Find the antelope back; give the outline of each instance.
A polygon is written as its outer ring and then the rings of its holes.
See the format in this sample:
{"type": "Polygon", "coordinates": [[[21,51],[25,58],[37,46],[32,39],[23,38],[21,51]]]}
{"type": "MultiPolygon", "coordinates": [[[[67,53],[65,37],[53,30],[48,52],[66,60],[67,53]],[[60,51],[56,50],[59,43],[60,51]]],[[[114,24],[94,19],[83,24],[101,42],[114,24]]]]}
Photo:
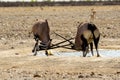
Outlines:
{"type": "Polygon", "coordinates": [[[40,41],[45,42],[45,43],[50,41],[50,33],[49,35],[50,31],[50,30],[47,20],[43,21],[42,19],[41,21],[39,21],[33,25],[33,26],[32,30],[33,34],[38,36],[40,41]]]}

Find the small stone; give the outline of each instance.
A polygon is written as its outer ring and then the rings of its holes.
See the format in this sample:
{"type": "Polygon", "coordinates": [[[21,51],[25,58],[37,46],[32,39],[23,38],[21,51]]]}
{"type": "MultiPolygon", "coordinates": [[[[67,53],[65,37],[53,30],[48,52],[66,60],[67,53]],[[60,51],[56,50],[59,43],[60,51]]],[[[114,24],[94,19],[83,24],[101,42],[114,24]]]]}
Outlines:
{"type": "Polygon", "coordinates": [[[11,49],[16,49],[13,47],[11,47],[11,49]]]}
{"type": "Polygon", "coordinates": [[[83,75],[79,75],[78,78],[84,78],[84,76],[83,75]]]}
{"type": "Polygon", "coordinates": [[[37,77],[42,77],[42,76],[38,74],[34,74],[33,78],[34,76],[34,78],[37,77]]]}
{"type": "Polygon", "coordinates": [[[93,73],[92,71],[90,75],[92,76],[95,75],[94,71],[93,73]]]}
{"type": "Polygon", "coordinates": [[[13,66],[10,68],[17,68],[17,66],[13,66]]]}
{"type": "Polygon", "coordinates": [[[100,76],[102,76],[102,74],[97,74],[100,76]]]}
{"type": "Polygon", "coordinates": [[[111,29],[111,27],[107,27],[107,29],[111,29]]]}
{"type": "Polygon", "coordinates": [[[19,55],[19,53],[15,53],[15,55],[19,55]]]}
{"type": "Polygon", "coordinates": [[[91,76],[87,75],[86,74],[86,78],[89,78],[91,76]]]}
{"type": "Polygon", "coordinates": [[[59,75],[61,73],[57,72],[55,73],[59,75]]]}
{"type": "Polygon", "coordinates": [[[117,74],[120,74],[120,72],[117,72],[117,74]]]}
{"type": "Polygon", "coordinates": [[[20,42],[19,44],[24,44],[24,42],[20,42]]]}
{"type": "Polygon", "coordinates": [[[4,38],[0,38],[2,40],[7,40],[4,38]]]}

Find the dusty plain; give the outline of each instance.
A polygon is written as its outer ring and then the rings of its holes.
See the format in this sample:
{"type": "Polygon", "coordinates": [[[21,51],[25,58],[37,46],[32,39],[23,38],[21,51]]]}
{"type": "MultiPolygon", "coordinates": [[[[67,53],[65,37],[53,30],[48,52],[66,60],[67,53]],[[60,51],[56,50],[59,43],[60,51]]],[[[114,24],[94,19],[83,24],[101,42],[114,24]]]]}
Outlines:
{"type": "MultiPolygon", "coordinates": [[[[52,32],[54,31],[62,35],[67,38],[75,37],[77,29],[77,26],[82,22],[89,22],[90,15],[90,11],[93,7],[94,8],[96,12],[96,14],[94,22],[98,27],[101,33],[101,36],[99,45],[99,49],[111,49],[120,50],[120,7],[119,5],[117,6],[59,6],[47,7],[49,6],[41,7],[0,7],[0,80],[120,80],[120,57],[114,58],[110,58],[100,57],[92,56],[94,57],[88,57],[84,58],[79,56],[77,57],[72,57],[44,56],[43,57],[37,56],[33,56],[32,52],[31,52],[35,42],[32,33],[30,37],[29,38],[29,33],[31,30],[32,26],[36,21],[36,19],[46,19],[48,20],[51,31],[50,30],[50,35],[53,40],[52,43],[54,44],[64,40],[57,36],[52,32]]],[[[62,48],[52,49],[53,52],[57,51],[58,52],[68,52],[73,50],[71,50],[66,49],[62,48]]]]}

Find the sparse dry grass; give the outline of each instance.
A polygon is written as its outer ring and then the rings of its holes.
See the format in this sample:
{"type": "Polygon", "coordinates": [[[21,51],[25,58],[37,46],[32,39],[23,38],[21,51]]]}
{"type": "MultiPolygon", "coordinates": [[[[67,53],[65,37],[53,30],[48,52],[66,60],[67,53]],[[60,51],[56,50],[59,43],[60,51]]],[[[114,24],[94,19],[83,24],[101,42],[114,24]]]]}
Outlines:
{"type": "MultiPolygon", "coordinates": [[[[15,42],[19,41],[19,40],[23,41],[22,40],[32,39],[33,36],[32,35],[29,39],[28,34],[31,30],[32,25],[34,24],[36,19],[48,19],[51,31],[51,37],[55,43],[54,39],[55,40],[60,40],[62,39],[56,36],[52,33],[54,31],[66,37],[67,38],[73,37],[76,35],[77,27],[78,26],[80,22],[89,21],[90,16],[90,12],[92,8],[94,8],[96,12],[96,17],[94,22],[98,27],[100,29],[101,35],[101,45],[104,44],[105,44],[102,40],[110,38],[119,39],[120,37],[119,26],[120,28],[120,6],[62,6],[50,7],[47,6],[43,7],[5,7],[0,7],[0,29],[0,39],[1,45],[5,44],[8,47],[11,41],[11,40],[15,42]]],[[[33,41],[27,46],[31,46],[31,43],[33,46],[33,41]]],[[[15,43],[12,43],[13,47],[15,43]]]]}
{"type": "MultiPolygon", "coordinates": [[[[119,32],[120,26],[120,6],[69,6],[49,7],[44,7],[8,7],[10,8],[4,7],[0,7],[0,79],[3,80],[35,80],[39,79],[44,80],[61,80],[65,79],[72,80],[85,80],[119,80],[120,78],[120,68],[119,62],[120,64],[120,58],[113,58],[99,57],[101,58],[93,57],[89,57],[85,58],[81,57],[61,57],[53,56],[45,57],[33,56],[31,55],[31,51],[35,43],[33,37],[34,36],[28,37],[28,33],[31,29],[32,25],[34,24],[36,19],[48,19],[51,31],[51,38],[54,39],[52,43],[56,43],[62,41],[63,39],[53,34],[52,33],[54,31],[60,34],[61,34],[67,38],[74,37],[76,34],[77,27],[79,23],[85,21],[89,21],[90,10],[93,8],[97,11],[95,22],[94,22],[98,27],[100,29],[101,35],[100,43],[99,47],[101,48],[114,49],[120,49],[120,30],[119,32]]],[[[59,52],[71,51],[62,48],[58,48],[56,49],[52,49],[58,52],[61,51],[59,52]]]]}

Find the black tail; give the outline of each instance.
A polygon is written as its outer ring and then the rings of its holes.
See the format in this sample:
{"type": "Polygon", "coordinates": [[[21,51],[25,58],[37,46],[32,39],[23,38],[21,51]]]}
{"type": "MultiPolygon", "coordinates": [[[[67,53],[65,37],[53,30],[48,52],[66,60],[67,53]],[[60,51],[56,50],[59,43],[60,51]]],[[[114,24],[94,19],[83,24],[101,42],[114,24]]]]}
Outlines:
{"type": "Polygon", "coordinates": [[[90,30],[91,31],[93,35],[93,39],[95,40],[95,39],[100,37],[100,35],[97,37],[95,37],[94,31],[98,29],[97,28],[96,25],[89,23],[88,24],[88,30],[90,30]]]}
{"type": "Polygon", "coordinates": [[[94,33],[95,30],[97,30],[97,28],[94,24],[90,24],[89,22],[88,26],[88,30],[90,30],[91,31],[93,35],[94,43],[97,53],[98,58],[100,56],[97,49],[98,49],[98,45],[100,37],[100,33],[99,36],[96,37],[94,33]]]}
{"type": "Polygon", "coordinates": [[[97,29],[96,25],[89,23],[88,24],[88,30],[92,31],[93,32],[97,29]]]}

